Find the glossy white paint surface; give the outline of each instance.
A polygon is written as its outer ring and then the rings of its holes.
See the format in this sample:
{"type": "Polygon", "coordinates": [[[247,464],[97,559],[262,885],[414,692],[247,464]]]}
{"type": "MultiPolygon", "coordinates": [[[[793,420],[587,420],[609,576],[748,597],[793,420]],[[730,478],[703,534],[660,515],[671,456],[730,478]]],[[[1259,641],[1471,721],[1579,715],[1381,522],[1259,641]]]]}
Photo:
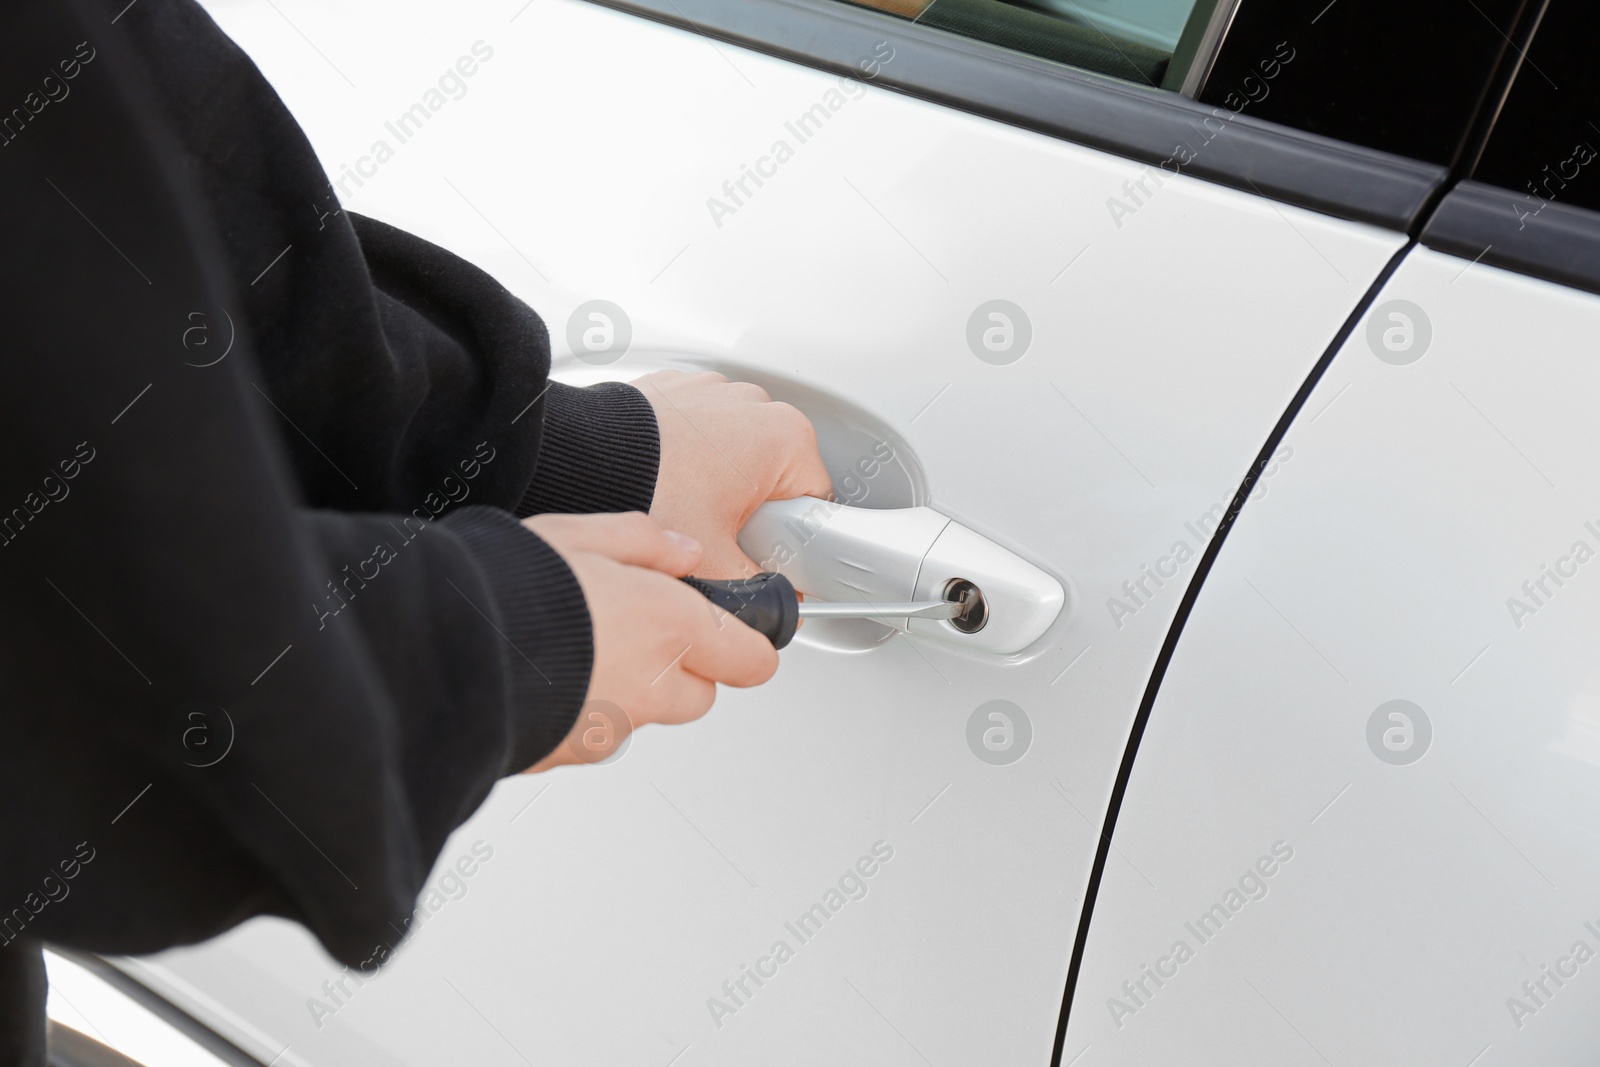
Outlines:
{"type": "Polygon", "coordinates": [[[1358,326],[1284,440],[1294,453],[1266,496],[1244,508],[1187,622],[1140,748],[1093,921],[1066,1049],[1083,1066],[1220,1061],[1281,1064],[1590,1064],[1600,1043],[1600,956],[1581,965],[1570,956],[1577,941],[1600,953],[1600,561],[1573,557],[1600,549],[1600,469],[1594,445],[1600,374],[1592,340],[1600,327],[1600,299],[1430,251],[1411,253],[1379,296],[1370,318],[1403,330],[1390,300],[1412,301],[1431,323],[1431,342],[1418,362],[1398,366],[1379,360],[1358,326]],[[1367,722],[1381,704],[1412,701],[1429,719],[1433,737],[1418,761],[1392,766],[1368,747],[1367,722]],[[1294,853],[1205,945],[1187,928],[1279,840],[1294,853]],[[1107,1006],[1182,939],[1195,953],[1130,1016],[1107,1006]],[[1522,589],[1548,566],[1571,573],[1533,596],[1522,589]],[[1521,983],[1541,980],[1544,964],[1570,972],[1530,998],[1521,983]]]}
{"type": "Polygon", "coordinates": [[[48,984],[47,1015],[52,1022],[71,1029],[150,1067],[228,1067],[221,1060],[89,969],[54,952],[46,950],[45,957],[48,984]]]}
{"type": "Polygon", "coordinates": [[[614,763],[505,782],[444,850],[426,923],[382,976],[333,998],[322,989],[340,972],[297,928],[269,920],[144,965],[146,975],[239,1040],[286,1064],[593,1064],[1046,1063],[1105,801],[1151,664],[1212,522],[1288,400],[1400,239],[1180,177],[1156,184],[1128,162],[570,0],[484,5],[274,3],[215,3],[218,17],[264,65],[332,169],[355,162],[458,56],[483,39],[494,57],[358,190],[350,205],[407,226],[485,266],[545,315],[558,350],[568,351],[568,317],[593,298],[624,307],[634,338],[628,357],[598,371],[566,356],[564,375],[632,377],[666,354],[752,378],[828,420],[831,455],[849,465],[851,442],[894,441],[902,465],[865,481],[864,506],[926,504],[1071,582],[1068,609],[1033,651],[1006,659],[899,637],[855,652],[797,644],[769,686],[725,695],[701,723],[641,732],[614,763]],[[706,201],[768,154],[798,115],[833,100],[832,116],[718,226],[706,201]],[[981,761],[967,740],[998,699],[1020,710],[1032,747],[1007,767],[981,761]],[[967,343],[969,321],[1020,337],[980,306],[1000,298],[1024,309],[1032,342],[1015,363],[985,363],[967,343]],[[733,1016],[714,1021],[707,1002],[784,938],[795,952],[733,1016]],[[867,888],[802,944],[786,928],[862,862],[867,888]],[[477,840],[494,853],[468,880],[447,873],[477,840]],[[1117,226],[1108,205],[1144,177],[1146,193],[1117,226]],[[1144,583],[1116,615],[1107,600],[1144,583]]]}

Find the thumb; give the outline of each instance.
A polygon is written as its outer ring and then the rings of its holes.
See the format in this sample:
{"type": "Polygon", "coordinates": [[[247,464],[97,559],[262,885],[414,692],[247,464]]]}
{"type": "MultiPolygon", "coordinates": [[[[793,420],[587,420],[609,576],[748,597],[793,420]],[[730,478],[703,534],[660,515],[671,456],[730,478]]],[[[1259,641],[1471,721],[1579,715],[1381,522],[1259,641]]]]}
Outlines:
{"type": "Polygon", "coordinates": [[[686,535],[663,529],[644,512],[579,515],[543,515],[524,520],[523,524],[561,553],[588,552],[608,557],[619,563],[656,570],[678,578],[688,574],[700,563],[703,553],[699,543],[686,535]]]}

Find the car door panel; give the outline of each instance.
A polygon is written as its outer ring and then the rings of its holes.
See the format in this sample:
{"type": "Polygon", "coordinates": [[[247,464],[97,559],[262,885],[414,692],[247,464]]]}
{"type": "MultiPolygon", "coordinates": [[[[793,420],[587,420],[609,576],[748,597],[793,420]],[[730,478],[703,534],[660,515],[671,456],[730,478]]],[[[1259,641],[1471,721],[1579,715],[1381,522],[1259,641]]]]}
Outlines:
{"type": "Polygon", "coordinates": [[[1244,507],[1187,619],[1145,731],[1116,827],[1114,842],[1150,879],[1108,864],[1088,937],[1066,1048],[1089,1063],[1182,1062],[1200,1049],[1225,1049],[1242,1060],[1281,1063],[1585,1063],[1596,1043],[1600,985],[1584,978],[1600,924],[1589,889],[1600,875],[1600,754],[1594,650],[1600,634],[1600,591],[1587,564],[1600,545],[1600,482],[1588,448],[1600,375],[1580,341],[1600,328],[1600,297],[1423,248],[1410,252],[1345,343],[1282,441],[1294,454],[1267,496],[1244,507]],[[1293,853],[1270,874],[1240,881],[1275,845],[1293,853]]]}
{"type": "MultiPolygon", "coordinates": [[[[1283,409],[1405,237],[1215,185],[574,0],[519,10],[392,4],[356,45],[322,43],[360,78],[352,94],[261,4],[216,5],[215,14],[264,65],[336,177],[365,157],[363,184],[345,183],[348,206],[409,227],[488,268],[547,317],[563,379],[626,378],[660,366],[711,367],[753,379],[816,415],[836,464],[887,443],[909,474],[863,507],[925,503],[1060,577],[1069,606],[1045,637],[1014,657],[980,656],[905,636],[851,649],[814,638],[796,641],[770,685],[722,694],[712,715],[690,726],[644,730],[609,764],[505,781],[444,849],[414,935],[377,977],[347,978],[298,927],[260,919],[211,943],[124,965],[238,1041],[285,1063],[438,1063],[600,1062],[723,1063],[1048,1062],[1090,868],[1135,711],[1198,554],[1283,409]],[[480,38],[494,51],[469,84],[380,165],[371,145],[452,60],[480,38]],[[996,699],[1022,710],[1032,730],[1013,763],[986,762],[969,738],[975,714],[996,699]],[[597,299],[623,311],[627,352],[575,351],[597,299]],[[1007,300],[1012,345],[1028,326],[1025,350],[984,348],[988,304],[1007,300]],[[843,902],[804,939],[788,928],[833,888],[843,902]],[[802,141],[788,128],[819,103],[830,114],[802,141]],[[724,188],[757,167],[773,172],[734,200],[724,188]],[[408,56],[386,72],[363,53],[408,56]],[[758,986],[744,972],[776,967],[758,986]]],[[[281,4],[297,23],[312,9],[281,4]]]]}

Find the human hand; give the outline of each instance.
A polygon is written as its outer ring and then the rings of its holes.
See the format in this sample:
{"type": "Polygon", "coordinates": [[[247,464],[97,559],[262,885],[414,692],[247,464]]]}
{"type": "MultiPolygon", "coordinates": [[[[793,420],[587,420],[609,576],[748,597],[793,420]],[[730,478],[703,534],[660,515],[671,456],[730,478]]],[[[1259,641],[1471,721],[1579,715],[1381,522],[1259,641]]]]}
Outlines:
{"type": "Polygon", "coordinates": [[[772,401],[766,391],[752,383],[732,382],[717,372],[688,373],[668,370],[647,375],[630,383],[642,391],[654,407],[660,436],[660,466],[650,513],[662,526],[695,537],[705,548],[698,575],[713,578],[749,577],[761,569],[737,546],[736,533],[759,506],[768,500],[810,496],[830,498],[833,483],[823,466],[811,421],[791,405],[772,401]]]}
{"type": "Polygon", "coordinates": [[[721,611],[678,578],[695,570],[703,558],[700,546],[690,538],[664,530],[648,515],[636,513],[575,515],[547,514],[522,521],[561,555],[576,576],[589,608],[593,645],[593,665],[584,706],[565,741],[526,772],[532,773],[567,764],[596,762],[613,754],[630,731],[647,723],[682,723],[701,717],[714,703],[717,682],[744,688],[768,681],[778,666],[778,653],[764,636],[721,611]]]}

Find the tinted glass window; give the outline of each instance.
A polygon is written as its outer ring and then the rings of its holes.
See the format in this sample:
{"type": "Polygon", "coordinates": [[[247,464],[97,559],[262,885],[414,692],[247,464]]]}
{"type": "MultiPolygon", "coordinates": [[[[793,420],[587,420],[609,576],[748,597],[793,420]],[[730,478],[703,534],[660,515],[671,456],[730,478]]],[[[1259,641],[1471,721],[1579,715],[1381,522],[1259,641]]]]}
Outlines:
{"type": "Polygon", "coordinates": [[[1600,210],[1600,70],[1593,55],[1600,44],[1600,14],[1591,1],[1551,0],[1513,83],[1473,177],[1524,195],[1526,212],[1537,213],[1544,204],[1554,202],[1600,210]]]}
{"type": "Polygon", "coordinates": [[[1024,53],[1151,86],[1171,85],[1174,52],[1190,53],[1180,45],[1204,29],[1204,17],[1215,5],[1215,0],[855,0],[859,3],[932,27],[979,39],[1024,53]]]}
{"type": "Polygon", "coordinates": [[[1471,141],[1474,118],[1494,85],[1503,61],[1517,56],[1511,44],[1531,4],[1526,0],[1319,0],[1293,3],[1242,0],[1214,65],[1200,93],[1201,101],[1333,138],[1442,165],[1455,166],[1471,141]]]}

